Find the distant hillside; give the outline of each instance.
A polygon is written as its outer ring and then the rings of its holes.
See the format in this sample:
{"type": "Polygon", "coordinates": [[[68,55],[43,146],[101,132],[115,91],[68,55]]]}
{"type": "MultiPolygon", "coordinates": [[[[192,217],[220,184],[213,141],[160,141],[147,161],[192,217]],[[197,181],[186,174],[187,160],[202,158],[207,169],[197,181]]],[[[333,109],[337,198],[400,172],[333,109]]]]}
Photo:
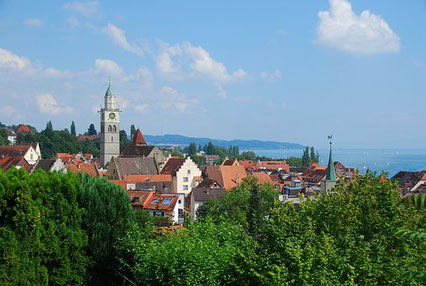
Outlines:
{"type": "Polygon", "coordinates": [[[273,141],[247,140],[220,140],[208,138],[204,138],[188,137],[180,135],[173,135],[167,134],[165,135],[144,135],[146,140],[149,144],[158,145],[188,145],[193,142],[199,145],[199,144],[204,145],[210,142],[216,146],[229,147],[230,145],[237,146],[241,149],[302,149],[306,147],[296,143],[281,142],[273,141]]]}

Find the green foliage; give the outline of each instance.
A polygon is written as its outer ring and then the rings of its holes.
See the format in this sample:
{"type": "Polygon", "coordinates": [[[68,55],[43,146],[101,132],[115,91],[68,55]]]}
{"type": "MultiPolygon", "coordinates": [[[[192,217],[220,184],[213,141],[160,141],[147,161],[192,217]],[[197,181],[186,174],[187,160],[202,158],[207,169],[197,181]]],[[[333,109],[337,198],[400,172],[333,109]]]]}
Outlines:
{"type": "Polygon", "coordinates": [[[315,151],[314,147],[309,148],[307,145],[306,148],[303,153],[302,158],[302,165],[304,165],[305,166],[310,164],[311,163],[318,163],[319,161],[319,155],[317,151],[315,154],[315,151]]]}
{"type": "Polygon", "coordinates": [[[55,157],[58,152],[71,153],[76,153],[80,152],[93,154],[94,158],[99,156],[100,143],[99,139],[95,140],[80,142],[77,141],[77,137],[64,130],[55,130],[51,129],[52,125],[48,123],[47,128],[39,133],[21,133],[17,135],[17,144],[35,143],[38,142],[40,143],[40,147],[43,158],[51,158],[55,157]]]}
{"type": "Polygon", "coordinates": [[[133,255],[136,262],[132,270],[136,285],[206,285],[237,284],[243,282],[234,280],[233,274],[234,262],[240,251],[252,243],[239,227],[226,222],[215,224],[210,219],[201,223],[190,224],[188,228],[179,230],[175,233],[169,234],[161,239],[148,240],[144,239],[138,239],[139,236],[144,237],[143,235],[128,234],[126,248],[134,250],[133,255]]]}
{"type": "Polygon", "coordinates": [[[244,179],[240,186],[236,187],[230,192],[226,193],[220,200],[216,199],[213,199],[202,205],[197,211],[197,216],[200,220],[211,219],[216,222],[227,221],[240,225],[249,233],[253,235],[261,232],[266,222],[266,218],[270,215],[271,210],[278,195],[273,186],[266,184],[259,187],[257,185],[257,179],[252,177],[244,179]]]}
{"type": "Polygon", "coordinates": [[[0,146],[3,145],[8,145],[9,141],[8,143],[7,135],[4,129],[0,129],[0,146]]]}
{"type": "Polygon", "coordinates": [[[133,123],[130,127],[130,133],[132,140],[133,138],[133,137],[136,132],[135,124],[134,126],[133,123]]]}
{"type": "Polygon", "coordinates": [[[97,133],[96,129],[95,128],[94,124],[90,124],[90,126],[89,126],[87,134],[90,135],[96,135],[97,133]]]}
{"type": "Polygon", "coordinates": [[[420,211],[408,206],[401,200],[397,185],[388,181],[379,182],[379,179],[368,173],[365,177],[359,176],[347,185],[339,184],[333,192],[320,196],[301,204],[298,211],[290,204],[276,206],[256,249],[245,253],[237,274],[249,284],[264,285],[281,285],[285,284],[300,285],[329,285],[350,284],[375,285],[379,284],[396,285],[407,283],[406,271],[425,272],[426,248],[394,233],[401,228],[417,231],[425,226],[425,218],[420,211]]]}
{"type": "Polygon", "coordinates": [[[303,167],[303,159],[299,157],[290,157],[286,159],[287,164],[293,167],[303,167]]]}
{"type": "Polygon", "coordinates": [[[250,160],[254,161],[258,159],[257,158],[255,153],[251,151],[244,151],[239,157],[240,160],[250,160]]]}
{"type": "Polygon", "coordinates": [[[79,284],[84,281],[86,269],[89,261],[85,254],[88,239],[86,233],[81,228],[83,212],[77,203],[79,180],[77,176],[71,174],[47,173],[39,170],[30,176],[23,170],[12,169],[5,173],[0,171],[0,285],[54,285],[79,284]]]}
{"type": "Polygon", "coordinates": [[[70,130],[71,135],[76,136],[76,127],[74,122],[73,120],[70,128],[71,132],[70,130]]]}
{"type": "Polygon", "coordinates": [[[127,134],[125,130],[120,130],[120,134],[119,132],[120,138],[120,148],[122,148],[126,147],[130,145],[130,141],[128,139],[127,134]]]}
{"type": "Polygon", "coordinates": [[[109,182],[104,178],[93,178],[86,174],[80,174],[81,183],[79,195],[79,203],[86,211],[83,220],[83,227],[88,231],[89,239],[89,243],[88,254],[91,260],[92,267],[89,272],[89,279],[92,284],[103,285],[114,281],[117,262],[114,247],[115,242],[128,231],[134,222],[133,210],[130,204],[130,200],[124,189],[109,182]]]}
{"type": "Polygon", "coordinates": [[[190,143],[188,147],[188,153],[190,157],[191,155],[191,157],[195,155],[197,152],[197,147],[195,143],[190,143]]]}
{"type": "Polygon", "coordinates": [[[416,194],[412,194],[406,197],[405,200],[409,203],[421,209],[425,209],[426,207],[426,193],[418,193],[416,194]]]}

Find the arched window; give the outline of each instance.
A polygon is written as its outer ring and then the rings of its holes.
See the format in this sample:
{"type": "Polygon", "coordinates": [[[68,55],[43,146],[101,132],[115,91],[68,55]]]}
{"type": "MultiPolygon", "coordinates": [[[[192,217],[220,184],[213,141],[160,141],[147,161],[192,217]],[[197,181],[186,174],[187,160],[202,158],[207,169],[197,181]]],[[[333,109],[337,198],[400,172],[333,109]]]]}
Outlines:
{"type": "Polygon", "coordinates": [[[113,128],[113,132],[117,132],[116,126],[114,124],[113,128]]]}
{"type": "Polygon", "coordinates": [[[112,132],[112,126],[110,124],[108,127],[108,132],[112,132]]]}
{"type": "Polygon", "coordinates": [[[113,135],[111,138],[111,142],[113,142],[113,135]]]}

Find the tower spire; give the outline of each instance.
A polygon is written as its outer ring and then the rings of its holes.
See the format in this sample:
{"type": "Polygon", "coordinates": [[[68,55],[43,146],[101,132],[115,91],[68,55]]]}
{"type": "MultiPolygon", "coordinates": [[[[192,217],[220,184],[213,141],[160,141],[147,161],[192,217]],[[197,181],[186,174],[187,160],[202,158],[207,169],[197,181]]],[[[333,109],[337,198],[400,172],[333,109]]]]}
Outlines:
{"type": "Polygon", "coordinates": [[[331,181],[336,181],[336,175],[335,171],[334,162],[332,158],[332,143],[331,138],[332,140],[332,135],[328,136],[330,146],[329,155],[329,160],[327,169],[327,173],[326,180],[331,181]]]}

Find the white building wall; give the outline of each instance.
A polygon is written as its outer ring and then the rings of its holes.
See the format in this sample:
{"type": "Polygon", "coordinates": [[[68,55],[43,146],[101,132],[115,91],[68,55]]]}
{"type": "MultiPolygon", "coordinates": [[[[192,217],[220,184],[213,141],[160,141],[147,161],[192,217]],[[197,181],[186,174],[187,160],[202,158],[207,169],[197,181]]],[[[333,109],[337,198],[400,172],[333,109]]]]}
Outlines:
{"type": "Polygon", "coordinates": [[[186,196],[191,192],[193,187],[195,187],[195,182],[194,177],[202,176],[201,175],[201,171],[195,163],[189,158],[188,157],[184,163],[183,163],[181,167],[176,173],[176,192],[178,193],[182,193],[186,196]]]}
{"type": "Polygon", "coordinates": [[[41,159],[41,156],[36,151],[33,147],[30,147],[27,152],[24,156],[24,159],[31,165],[32,165],[36,164],[39,159],[41,159]]]}

